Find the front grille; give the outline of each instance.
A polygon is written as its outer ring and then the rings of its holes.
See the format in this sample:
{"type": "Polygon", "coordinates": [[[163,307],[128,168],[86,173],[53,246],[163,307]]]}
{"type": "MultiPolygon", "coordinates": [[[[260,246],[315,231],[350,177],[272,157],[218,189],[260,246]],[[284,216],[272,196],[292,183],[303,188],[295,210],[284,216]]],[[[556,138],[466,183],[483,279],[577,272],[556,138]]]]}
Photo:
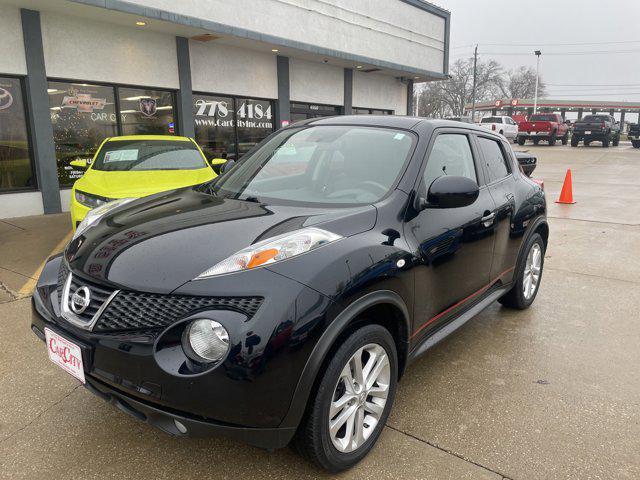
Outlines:
{"type": "Polygon", "coordinates": [[[103,312],[94,328],[95,331],[141,330],[165,327],[184,317],[197,311],[206,309],[233,310],[243,314],[250,318],[256,313],[263,301],[263,297],[204,297],[154,294],[126,291],[122,291],[116,295],[103,312]]]}
{"type": "MultiPolygon", "coordinates": [[[[104,333],[109,332],[125,331],[129,333],[142,332],[166,327],[195,312],[206,309],[215,310],[231,310],[246,315],[249,319],[257,312],[264,299],[260,297],[212,297],[156,294],[127,291],[119,291],[101,313],[92,331],[104,333]]],[[[69,298],[78,288],[85,286],[90,289],[91,301],[89,306],[82,314],[76,315],[82,323],[90,324],[93,318],[114,291],[73,275],[66,302],[68,307],[69,298]]],[[[65,283],[71,271],[63,261],[58,274],[58,297],[62,298],[65,283]]]]}

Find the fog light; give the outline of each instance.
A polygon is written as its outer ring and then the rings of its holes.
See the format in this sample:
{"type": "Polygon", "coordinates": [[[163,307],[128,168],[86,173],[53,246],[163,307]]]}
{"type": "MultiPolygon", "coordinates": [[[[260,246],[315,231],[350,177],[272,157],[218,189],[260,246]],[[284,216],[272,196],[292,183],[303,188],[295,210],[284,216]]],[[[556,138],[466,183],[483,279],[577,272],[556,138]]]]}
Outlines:
{"type": "Polygon", "coordinates": [[[229,349],[229,338],[228,333],[224,327],[219,323],[215,321],[207,319],[201,319],[192,321],[183,334],[183,345],[187,354],[194,360],[201,363],[212,363],[221,361],[226,355],[229,349]]]}

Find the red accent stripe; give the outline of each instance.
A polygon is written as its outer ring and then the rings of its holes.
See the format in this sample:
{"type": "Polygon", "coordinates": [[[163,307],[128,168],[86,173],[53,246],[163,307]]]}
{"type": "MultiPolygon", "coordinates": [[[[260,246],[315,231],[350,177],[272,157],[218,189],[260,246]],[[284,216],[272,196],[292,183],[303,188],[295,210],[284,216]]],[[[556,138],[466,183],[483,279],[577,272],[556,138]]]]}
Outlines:
{"type": "Polygon", "coordinates": [[[414,337],[421,331],[429,325],[448,313],[449,312],[459,306],[463,304],[469,300],[479,295],[487,290],[497,281],[503,276],[512,271],[516,267],[511,267],[503,272],[497,277],[479,290],[473,293],[467,297],[443,311],[430,319],[419,328],[411,335],[410,340],[414,337]]]}

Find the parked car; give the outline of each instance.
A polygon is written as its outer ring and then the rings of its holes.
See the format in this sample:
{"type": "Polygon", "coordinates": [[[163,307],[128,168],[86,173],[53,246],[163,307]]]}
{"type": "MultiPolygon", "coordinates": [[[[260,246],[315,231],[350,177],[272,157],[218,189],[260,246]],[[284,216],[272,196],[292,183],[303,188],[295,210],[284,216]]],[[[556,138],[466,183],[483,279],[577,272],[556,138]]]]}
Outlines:
{"type": "Polygon", "coordinates": [[[383,430],[394,400],[398,380],[413,361],[496,300],[508,307],[525,310],[534,301],[540,284],[549,231],[544,191],[520,171],[511,147],[503,137],[473,125],[396,116],[343,116],[306,120],[273,133],[255,149],[213,181],[134,200],[119,200],[90,211],[63,253],[47,261],[33,295],[32,331],[45,342],[49,357],[93,393],[131,415],[176,436],[223,434],[266,448],[282,447],[293,441],[298,451],[321,467],[334,472],[351,467],[369,452],[383,430]],[[280,167],[293,161],[304,166],[293,173],[280,167]]]}
{"type": "Polygon", "coordinates": [[[528,152],[519,152],[514,152],[519,163],[523,171],[529,178],[537,166],[537,158],[532,154],[528,152]]]}
{"type": "Polygon", "coordinates": [[[581,119],[576,121],[574,125],[571,141],[571,146],[576,148],[581,140],[587,146],[594,141],[602,142],[602,146],[605,148],[609,147],[610,143],[614,146],[618,146],[620,139],[620,124],[610,115],[599,114],[597,115],[588,115],[581,119]]]}
{"type": "MultiPolygon", "coordinates": [[[[116,199],[137,198],[159,192],[202,183],[215,178],[216,174],[195,141],[185,137],[157,135],[146,135],[142,136],[126,136],[107,138],[98,149],[91,162],[84,160],[76,160],[69,162],[73,166],[87,171],[75,182],[72,189],[70,206],[72,225],[74,230],[85,217],[89,211],[116,199]]],[[[220,159],[214,159],[211,163],[220,164],[220,159]]]]}
{"type": "Polygon", "coordinates": [[[530,115],[528,121],[519,123],[519,132],[517,141],[520,146],[524,145],[527,140],[532,140],[536,146],[542,140],[547,141],[550,146],[554,145],[559,138],[564,146],[568,143],[569,137],[569,126],[564,120],[561,115],[552,113],[541,113],[530,115]]]}
{"type": "Polygon", "coordinates": [[[491,116],[489,117],[485,117],[481,119],[480,126],[503,135],[511,141],[515,142],[518,136],[519,126],[510,116],[491,116]]]}
{"type": "Polygon", "coordinates": [[[628,133],[628,138],[631,142],[633,147],[636,148],[640,148],[640,123],[636,124],[634,124],[630,125],[628,133]]]}

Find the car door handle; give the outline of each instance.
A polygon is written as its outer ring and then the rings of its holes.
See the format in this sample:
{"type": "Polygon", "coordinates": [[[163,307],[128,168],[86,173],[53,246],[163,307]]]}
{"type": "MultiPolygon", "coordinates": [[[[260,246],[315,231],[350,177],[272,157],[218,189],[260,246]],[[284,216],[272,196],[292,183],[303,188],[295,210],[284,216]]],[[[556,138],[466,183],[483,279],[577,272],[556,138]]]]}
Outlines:
{"type": "Polygon", "coordinates": [[[481,221],[485,227],[487,227],[491,226],[496,215],[495,212],[493,212],[489,214],[482,217],[481,220],[481,221]]]}

